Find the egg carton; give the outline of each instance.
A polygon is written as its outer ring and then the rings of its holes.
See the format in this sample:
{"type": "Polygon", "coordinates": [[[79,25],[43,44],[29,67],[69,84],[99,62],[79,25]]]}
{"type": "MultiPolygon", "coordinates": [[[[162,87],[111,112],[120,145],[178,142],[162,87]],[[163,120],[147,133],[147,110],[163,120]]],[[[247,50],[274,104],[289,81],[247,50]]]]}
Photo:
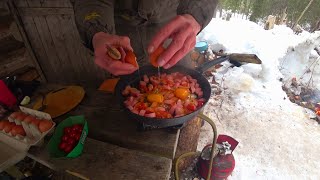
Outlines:
{"type": "Polygon", "coordinates": [[[20,105],[20,110],[24,113],[28,115],[30,115],[38,119],[39,120],[46,120],[51,121],[53,125],[50,129],[45,132],[41,133],[38,128],[38,127],[31,123],[25,123],[27,122],[17,120],[10,117],[8,119],[9,122],[13,122],[17,125],[22,125],[22,126],[26,133],[26,136],[22,136],[20,135],[12,136],[11,132],[7,133],[3,131],[1,132],[29,146],[34,146],[41,145],[43,142],[43,138],[47,135],[53,133],[56,123],[52,121],[52,120],[51,116],[47,113],[42,112],[28,108],[21,106],[20,105]]]}

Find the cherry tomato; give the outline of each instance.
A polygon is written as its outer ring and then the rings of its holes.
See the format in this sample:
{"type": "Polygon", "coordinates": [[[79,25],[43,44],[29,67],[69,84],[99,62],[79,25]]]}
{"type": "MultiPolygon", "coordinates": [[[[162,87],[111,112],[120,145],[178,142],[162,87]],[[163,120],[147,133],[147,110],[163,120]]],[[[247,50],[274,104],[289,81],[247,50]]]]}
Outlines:
{"type": "Polygon", "coordinates": [[[169,112],[163,111],[156,111],[155,114],[156,112],[156,117],[159,118],[172,118],[172,116],[169,112]]]}
{"type": "Polygon", "coordinates": [[[69,134],[70,139],[71,138],[74,139],[77,134],[77,132],[73,131],[69,134]]]}
{"type": "Polygon", "coordinates": [[[65,133],[62,137],[62,142],[68,142],[69,138],[70,139],[68,135],[66,134],[65,133]]]}
{"type": "Polygon", "coordinates": [[[81,124],[77,124],[73,126],[72,129],[74,132],[82,132],[82,130],[83,126],[81,124]]]}
{"type": "Polygon", "coordinates": [[[81,137],[81,133],[77,134],[76,133],[75,140],[78,141],[79,141],[81,137]]]}
{"type": "Polygon", "coordinates": [[[137,63],[135,54],[131,51],[126,51],[126,55],[124,60],[125,60],[126,63],[129,63],[135,66],[135,67],[139,67],[139,65],[137,63]]]}
{"type": "Polygon", "coordinates": [[[195,111],[196,110],[196,106],[194,104],[190,103],[191,104],[188,104],[186,108],[191,111],[195,111]]]}
{"type": "Polygon", "coordinates": [[[202,107],[204,105],[204,101],[202,100],[198,100],[198,106],[196,107],[202,107]]]}
{"type": "Polygon", "coordinates": [[[70,127],[65,127],[63,131],[64,131],[64,134],[70,134],[72,130],[72,128],[70,127]]]}
{"type": "Polygon", "coordinates": [[[67,142],[67,144],[73,147],[76,143],[76,140],[71,138],[69,138],[67,142]]]}
{"type": "Polygon", "coordinates": [[[69,153],[73,150],[73,146],[67,145],[66,146],[64,150],[64,152],[69,153]]]}
{"type": "Polygon", "coordinates": [[[68,146],[66,142],[60,142],[59,147],[59,149],[64,151],[64,149],[68,146]]]}
{"type": "Polygon", "coordinates": [[[163,51],[165,51],[165,49],[161,44],[152,54],[151,52],[150,58],[150,62],[154,67],[158,67],[159,66],[157,60],[158,62],[158,57],[160,56],[163,51]]]}

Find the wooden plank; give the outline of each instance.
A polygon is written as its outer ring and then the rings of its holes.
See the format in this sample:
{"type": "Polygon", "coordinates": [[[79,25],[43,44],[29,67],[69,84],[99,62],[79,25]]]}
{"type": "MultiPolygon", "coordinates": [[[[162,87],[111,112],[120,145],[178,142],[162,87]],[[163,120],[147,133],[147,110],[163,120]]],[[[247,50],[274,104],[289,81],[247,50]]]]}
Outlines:
{"type": "MultiPolygon", "coordinates": [[[[46,58],[43,58],[39,59],[40,66],[44,68],[44,72],[47,78],[48,82],[56,82],[60,80],[59,77],[54,76],[61,73],[60,68],[60,60],[57,56],[52,40],[52,38],[47,26],[46,21],[44,17],[33,17],[33,21],[36,29],[36,33],[40,36],[39,37],[42,47],[38,50],[46,54],[46,58]]],[[[36,0],[27,0],[27,2],[30,7],[40,5],[40,1],[36,0]]]]}
{"type": "Polygon", "coordinates": [[[69,52],[76,54],[76,58],[71,60],[76,61],[77,61],[78,65],[79,65],[79,69],[81,69],[82,74],[86,74],[86,80],[93,81],[97,81],[98,77],[96,76],[96,72],[94,71],[94,67],[95,65],[90,60],[86,59],[86,54],[87,52],[84,46],[82,45],[79,34],[76,27],[75,22],[74,16],[68,16],[70,17],[62,16],[61,17],[61,21],[67,24],[69,24],[69,26],[65,26],[66,28],[64,30],[70,33],[69,40],[67,41],[71,42],[73,47],[75,48],[72,50],[76,52],[69,52]]]}
{"type": "Polygon", "coordinates": [[[31,81],[36,80],[39,76],[39,75],[36,69],[34,68],[28,68],[25,72],[19,73],[17,77],[17,80],[26,81],[31,81]]]}
{"type": "Polygon", "coordinates": [[[72,4],[70,0],[46,0],[40,5],[43,7],[60,7],[58,8],[63,7],[69,7],[73,8],[72,4]]]}
{"type": "Polygon", "coordinates": [[[68,0],[28,0],[29,4],[29,5],[25,3],[27,1],[25,0],[13,0],[17,5],[19,7],[31,7],[35,8],[40,7],[72,7],[72,5],[70,1],[68,0]]]}
{"type": "Polygon", "coordinates": [[[8,54],[4,54],[0,55],[0,65],[6,64],[9,63],[14,63],[15,60],[24,58],[26,50],[25,46],[20,48],[15,50],[7,53],[8,54]]]}
{"type": "Polygon", "coordinates": [[[107,73],[96,65],[94,62],[94,58],[93,53],[89,49],[85,48],[80,39],[79,33],[76,26],[74,16],[72,16],[72,18],[68,20],[67,24],[72,24],[72,26],[68,26],[66,27],[71,28],[67,30],[72,33],[71,34],[70,38],[74,40],[71,42],[75,43],[73,45],[75,52],[76,50],[75,54],[79,55],[77,62],[79,62],[84,68],[83,74],[86,74],[86,78],[81,80],[88,82],[88,81],[92,83],[92,84],[96,86],[103,82],[103,80],[107,77],[106,75],[107,73]]]}
{"type": "MultiPolygon", "coordinates": [[[[59,16],[62,26],[61,31],[68,35],[64,37],[68,43],[68,47],[72,47],[72,49],[67,49],[69,54],[70,59],[73,65],[74,70],[78,75],[77,83],[84,84],[91,84],[95,86],[99,84],[104,80],[105,76],[105,72],[103,70],[96,68],[98,67],[94,64],[93,57],[87,58],[88,54],[88,50],[82,45],[77,28],[75,22],[74,16],[63,15],[59,16]],[[83,76],[85,73],[85,77],[83,76]]],[[[62,7],[60,6],[72,7],[69,0],[63,0],[59,1],[46,1],[41,5],[44,7],[62,7]]]]}
{"type": "Polygon", "coordinates": [[[47,20],[43,17],[34,17],[33,19],[36,27],[43,47],[42,51],[46,53],[47,59],[39,59],[39,63],[40,63],[42,67],[47,67],[44,69],[46,69],[45,73],[47,77],[48,82],[59,82],[62,80],[58,75],[62,73],[61,68],[62,68],[60,64],[61,60],[58,56],[49,30],[46,21],[47,20]]]}
{"type": "MultiPolygon", "coordinates": [[[[24,41],[24,43],[28,50],[30,56],[33,62],[33,63],[37,70],[40,75],[40,80],[45,83],[46,79],[46,78],[43,73],[42,68],[39,64],[38,59],[44,56],[41,50],[40,53],[39,51],[38,56],[34,53],[34,51],[33,47],[39,47],[40,45],[39,41],[37,40],[39,39],[37,34],[34,30],[34,25],[30,24],[34,22],[32,18],[25,17],[24,21],[22,19],[22,18],[19,13],[16,6],[13,1],[8,2],[10,10],[11,11],[14,17],[20,33],[24,41]],[[32,32],[27,35],[27,33],[26,28],[27,28],[32,32]],[[34,42],[34,46],[30,45],[32,40],[34,42]],[[26,22],[28,23],[23,23],[26,22]]],[[[28,6],[26,0],[19,0],[17,5],[22,6],[28,6]]]]}
{"type": "Polygon", "coordinates": [[[13,35],[10,35],[6,37],[1,39],[0,40],[0,60],[2,59],[1,57],[4,56],[5,56],[9,53],[16,50],[24,47],[24,43],[16,40],[13,35]]]}
{"type": "Polygon", "coordinates": [[[37,16],[54,15],[68,14],[70,15],[74,14],[74,12],[72,8],[45,8],[39,7],[41,8],[19,8],[19,10],[22,16],[37,16]]]}
{"type": "Polygon", "coordinates": [[[14,21],[13,17],[11,16],[13,15],[7,14],[6,15],[0,16],[0,32],[5,32],[11,30],[9,29],[11,24],[11,23],[15,22],[14,21]]]}
{"type": "Polygon", "coordinates": [[[28,66],[30,63],[24,56],[16,57],[11,59],[5,63],[0,64],[1,68],[0,73],[0,78],[11,75],[13,75],[18,71],[28,66]]]}
{"type": "Polygon", "coordinates": [[[55,51],[60,60],[60,72],[63,74],[56,74],[56,78],[58,76],[65,82],[76,82],[76,80],[81,77],[78,77],[79,71],[78,65],[76,63],[77,59],[74,58],[74,54],[72,43],[66,40],[67,39],[69,35],[70,36],[68,32],[62,33],[62,29],[65,29],[65,26],[71,26],[67,24],[62,24],[61,20],[59,16],[53,15],[49,15],[44,19],[46,19],[49,32],[51,34],[52,40],[54,44],[55,51]],[[68,52],[73,51],[70,53],[68,52]],[[67,72],[72,72],[70,73],[67,72]]]}
{"type": "MultiPolygon", "coordinates": [[[[84,115],[87,120],[89,128],[89,137],[95,139],[105,142],[109,142],[116,145],[126,148],[133,149],[173,159],[174,157],[178,141],[179,134],[180,130],[173,130],[161,129],[141,132],[137,130],[137,126],[136,122],[128,118],[127,114],[123,110],[118,101],[112,94],[108,94],[89,87],[90,88],[85,88],[86,96],[79,106],[78,106],[73,110],[65,115],[53,120],[58,123],[70,116],[75,115],[84,115]]],[[[45,93],[62,87],[60,85],[48,84],[40,87],[35,95],[45,93]]]]}
{"type": "Polygon", "coordinates": [[[10,1],[12,2],[18,7],[28,7],[28,5],[27,0],[14,0],[10,1]]]}
{"type": "Polygon", "coordinates": [[[84,114],[88,120],[88,124],[91,130],[90,137],[103,141],[107,141],[126,148],[135,149],[173,159],[175,154],[179,135],[179,130],[168,130],[162,129],[142,132],[137,130],[137,123],[133,120],[128,118],[127,114],[124,111],[117,99],[112,95],[86,88],[87,97],[71,114],[75,115],[80,114],[84,114]]]}
{"type": "Polygon", "coordinates": [[[145,180],[143,179],[150,180],[169,179],[171,170],[172,161],[166,158],[154,156],[149,154],[133,150],[123,148],[110,144],[87,138],[84,147],[84,151],[80,157],[72,159],[50,158],[46,149],[42,148],[31,148],[27,156],[55,170],[62,171],[67,170],[78,173],[90,179],[119,179],[134,180],[138,179],[145,180]]]}

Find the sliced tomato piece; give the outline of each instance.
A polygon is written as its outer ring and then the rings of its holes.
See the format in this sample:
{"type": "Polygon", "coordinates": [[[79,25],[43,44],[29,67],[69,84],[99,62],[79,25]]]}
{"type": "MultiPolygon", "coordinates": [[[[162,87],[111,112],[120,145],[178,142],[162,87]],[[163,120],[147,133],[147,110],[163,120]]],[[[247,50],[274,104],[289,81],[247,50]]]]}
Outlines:
{"type": "Polygon", "coordinates": [[[188,104],[186,108],[190,111],[195,111],[197,107],[196,108],[195,104],[191,103],[189,104],[188,104]]]}
{"type": "Polygon", "coordinates": [[[163,111],[156,111],[155,114],[156,112],[156,117],[159,118],[172,118],[172,116],[169,112],[163,111]]]}
{"type": "Polygon", "coordinates": [[[134,109],[138,110],[140,113],[141,110],[145,110],[147,107],[147,105],[145,103],[141,102],[137,103],[134,107],[134,109]]]}

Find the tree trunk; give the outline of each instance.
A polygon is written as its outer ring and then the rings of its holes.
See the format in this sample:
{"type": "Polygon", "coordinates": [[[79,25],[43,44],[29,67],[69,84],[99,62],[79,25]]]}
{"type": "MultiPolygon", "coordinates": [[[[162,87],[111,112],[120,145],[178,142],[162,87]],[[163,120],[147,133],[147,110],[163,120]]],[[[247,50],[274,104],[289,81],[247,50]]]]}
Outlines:
{"type": "Polygon", "coordinates": [[[285,7],[285,8],[282,12],[278,22],[277,24],[279,25],[286,24],[287,18],[287,7],[285,7]]]}
{"type": "Polygon", "coordinates": [[[300,15],[299,17],[293,25],[292,28],[293,28],[298,24],[300,20],[303,16],[305,13],[309,8],[313,2],[315,0],[310,0],[310,1],[306,7],[300,15]]]}
{"type": "Polygon", "coordinates": [[[222,10],[223,10],[221,6],[219,6],[220,15],[219,13],[220,18],[222,18],[222,10]]]}
{"type": "Polygon", "coordinates": [[[319,19],[315,24],[311,30],[311,33],[316,31],[319,30],[320,30],[320,17],[319,19]]]}

